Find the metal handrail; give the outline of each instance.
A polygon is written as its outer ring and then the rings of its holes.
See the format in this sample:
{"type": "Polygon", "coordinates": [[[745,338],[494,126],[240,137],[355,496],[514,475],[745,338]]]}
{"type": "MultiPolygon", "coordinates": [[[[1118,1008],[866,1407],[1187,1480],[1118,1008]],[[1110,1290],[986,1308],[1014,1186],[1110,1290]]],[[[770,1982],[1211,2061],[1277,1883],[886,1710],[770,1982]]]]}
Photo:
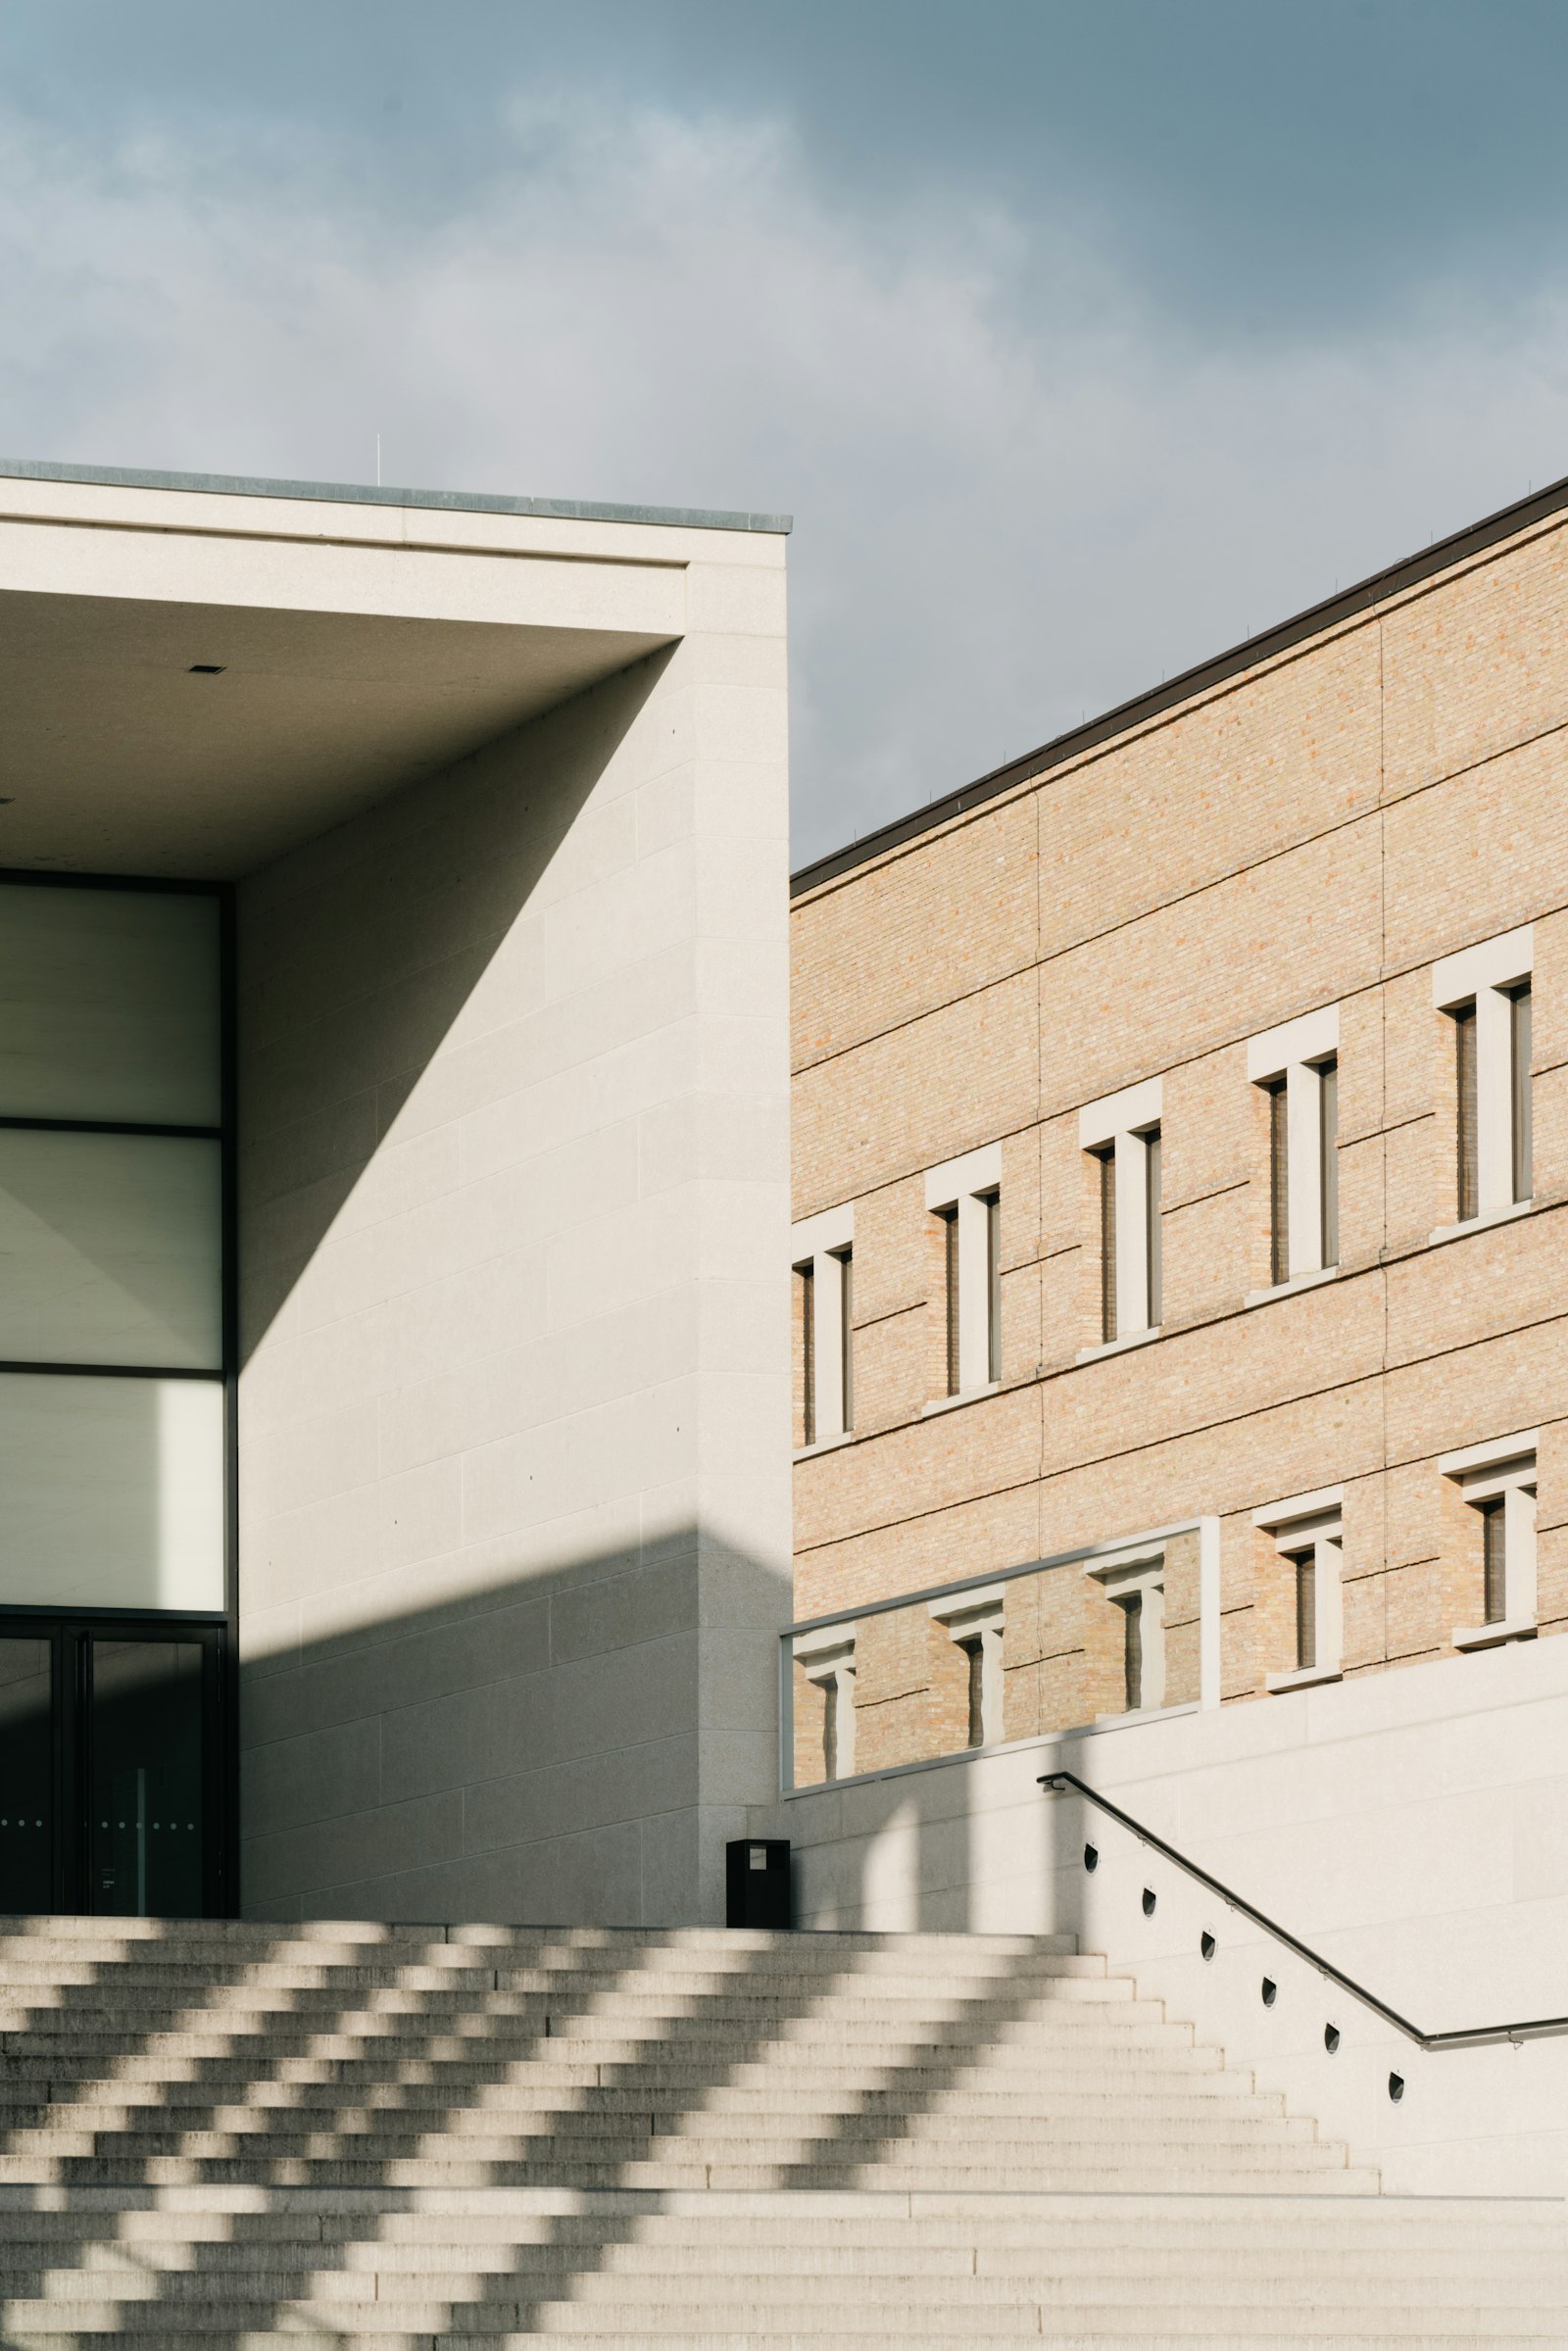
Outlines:
{"type": "Polygon", "coordinates": [[[1426,2051],[1498,2043],[1568,2033],[1568,2015],[1433,2033],[1423,2031],[1318,1952],[1070,1771],[1059,1771],[1040,1776],[1038,1784],[1049,1789],[1072,1788],[1151,1847],[1362,2003],[1426,2051]]]}

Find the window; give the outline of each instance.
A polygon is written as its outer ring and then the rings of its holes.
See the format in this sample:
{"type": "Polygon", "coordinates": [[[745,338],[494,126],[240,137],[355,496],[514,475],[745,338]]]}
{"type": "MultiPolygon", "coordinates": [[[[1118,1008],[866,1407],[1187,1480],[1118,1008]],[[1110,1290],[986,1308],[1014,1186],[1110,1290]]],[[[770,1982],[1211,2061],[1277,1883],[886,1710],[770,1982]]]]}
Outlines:
{"type": "Polygon", "coordinates": [[[796,1346],[797,1439],[803,1450],[851,1434],[854,1424],[853,1205],[824,1212],[794,1227],[792,1235],[792,1260],[797,1287],[796,1346]]]}
{"type": "Polygon", "coordinates": [[[1165,1701],[1164,1555],[1089,1564],[1085,1572],[1101,1585],[1118,1622],[1120,1710],[1130,1714],[1160,1709],[1165,1701]]]}
{"type": "Polygon", "coordinates": [[[1452,1023],[1454,1108],[1454,1221],[1461,1225],[1502,1214],[1532,1199],[1533,1124],[1531,1086],[1533,930],[1529,926],[1441,960],[1433,969],[1434,1004],[1452,1023]]]}
{"type": "Polygon", "coordinates": [[[987,1252],[987,1296],[988,1380],[995,1385],[1002,1377],[1001,1352],[1001,1200],[999,1190],[985,1195],[987,1252]]]}
{"type": "Polygon", "coordinates": [[[946,1341],[945,1353],[947,1395],[957,1395],[961,1387],[961,1313],[959,1225],[956,1205],[938,1212],[944,1227],[945,1316],[946,1341]]]}
{"type": "Polygon", "coordinates": [[[54,878],[0,885],[0,1601],[9,1606],[219,1612],[226,1605],[228,1450],[223,1171],[227,1151],[222,1062],[222,898],[207,888],[87,885],[54,878]]]}
{"type": "Polygon", "coordinates": [[[1154,1079],[1086,1107],[1080,1114],[1080,1144],[1097,1164],[1096,1183],[1099,1207],[1099,1277],[1101,1345],[1109,1345],[1156,1332],[1162,1305],[1161,1140],[1161,1082],[1154,1079]]]}
{"type": "Polygon", "coordinates": [[[950,1594],[929,1604],[932,1619],[944,1628],[963,1657],[966,1699],[966,1746],[975,1748],[995,1743],[1003,1738],[1004,1643],[1004,1586],[950,1594]]]}
{"type": "Polygon", "coordinates": [[[1251,1040],[1248,1050],[1249,1075],[1268,1099],[1269,1281],[1276,1288],[1336,1269],[1339,1256],[1338,1168],[1338,1005],[1294,1020],[1251,1040]]]}
{"type": "Polygon", "coordinates": [[[855,1630],[841,1625],[796,1636],[793,1654],[808,1686],[821,1694],[820,1726],[822,1776],[829,1781],[853,1776],[855,1769],[856,1730],[855,1697],[855,1630]]]}
{"type": "Polygon", "coordinates": [[[1469,1649],[1535,1635],[1537,1600],[1537,1432],[1532,1430],[1468,1447],[1439,1458],[1439,1473],[1453,1482],[1463,1508],[1462,1519],[1480,1623],[1453,1631],[1454,1647],[1469,1649]]]}
{"type": "Polygon", "coordinates": [[[1253,1511],[1252,1524],[1268,1538],[1283,1579],[1284,1608],[1264,1606],[1265,1637],[1279,1656],[1283,1648],[1289,1661],[1265,1674],[1269,1692],[1287,1691],[1312,1683],[1338,1680],[1342,1669],[1343,1626],[1342,1593],[1343,1554],[1342,1489],[1333,1488],[1295,1496],[1253,1511]]]}
{"type": "Polygon", "coordinates": [[[943,1374],[945,1394],[951,1397],[979,1393],[1001,1380],[1001,1146],[992,1145],[928,1172],[925,1185],[927,1208],[940,1225],[943,1295],[943,1374]]]}

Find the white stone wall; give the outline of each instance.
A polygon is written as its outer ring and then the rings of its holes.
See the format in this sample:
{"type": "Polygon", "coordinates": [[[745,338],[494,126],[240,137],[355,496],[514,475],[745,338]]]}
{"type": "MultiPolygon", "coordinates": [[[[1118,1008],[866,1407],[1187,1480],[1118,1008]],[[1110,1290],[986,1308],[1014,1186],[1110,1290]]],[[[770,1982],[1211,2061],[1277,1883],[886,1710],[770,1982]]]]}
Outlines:
{"type": "Polygon", "coordinates": [[[641,531],[634,549],[684,561],[685,626],[679,642],[251,877],[240,888],[242,1900],[248,1914],[642,1923],[722,1918],[722,1841],[775,1783],[776,1630],[789,1616],[785,678],[782,546],[738,535],[641,531]]]}
{"type": "Polygon", "coordinates": [[[1568,1642],[1539,1641],[1283,1696],[1255,1705],[1116,1726],[791,1796],[752,1815],[752,1830],[793,1838],[801,1924],[820,1928],[1073,1931],[1243,2065],[1381,2169],[1394,2190],[1568,2192],[1568,2034],[1470,2051],[1426,2051],[1089,1805],[1040,1789],[1038,1776],[1058,1767],[1075,1773],[1428,2033],[1568,2013],[1568,1642]],[[1082,1864],[1089,1840],[1101,1856],[1092,1876],[1082,1864]],[[1212,1961],[1200,1954],[1204,1930],[1216,1936],[1212,1961]],[[1391,2072],[1405,2083],[1397,2104],[1388,2095],[1391,2072]],[[1328,2024],[1342,2034],[1335,2055],[1323,2043],[1328,2024]]]}

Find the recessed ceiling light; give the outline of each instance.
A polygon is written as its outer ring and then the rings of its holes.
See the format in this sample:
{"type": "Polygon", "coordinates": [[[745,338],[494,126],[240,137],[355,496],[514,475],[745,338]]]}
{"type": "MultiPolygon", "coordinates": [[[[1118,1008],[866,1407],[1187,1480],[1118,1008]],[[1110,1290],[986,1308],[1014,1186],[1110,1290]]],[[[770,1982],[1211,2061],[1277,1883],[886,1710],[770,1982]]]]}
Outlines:
{"type": "Polygon", "coordinates": [[[203,662],[198,662],[190,665],[188,673],[193,674],[215,675],[223,673],[226,665],[203,662]]]}

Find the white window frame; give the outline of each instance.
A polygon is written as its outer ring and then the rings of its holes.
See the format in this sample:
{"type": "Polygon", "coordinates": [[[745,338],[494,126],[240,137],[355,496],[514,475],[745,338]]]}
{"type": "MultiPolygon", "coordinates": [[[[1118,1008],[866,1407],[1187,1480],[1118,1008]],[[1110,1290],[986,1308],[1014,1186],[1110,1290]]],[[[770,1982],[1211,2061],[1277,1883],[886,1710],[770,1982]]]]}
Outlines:
{"type": "Polygon", "coordinates": [[[924,1181],[927,1213],[956,1216],[957,1229],[958,1287],[958,1385],[956,1391],[932,1400],[925,1411],[940,1411],[995,1390],[999,1384],[989,1376],[992,1354],[992,1304],[989,1272],[989,1220],[991,1200],[1001,1198],[1002,1146],[995,1142],[928,1171],[924,1181]]]}
{"type": "Polygon", "coordinates": [[[1165,1559],[1162,1547],[1157,1551],[1088,1560],[1084,1569],[1089,1578],[1101,1585],[1107,1599],[1117,1603],[1136,1595],[1141,1597],[1140,1620],[1142,1650],[1140,1707],[1097,1717],[1097,1722],[1133,1721],[1165,1710],[1165,1559]],[[1147,1603],[1153,1592],[1159,1594],[1159,1610],[1152,1611],[1147,1603]]]}
{"type": "Polygon", "coordinates": [[[1534,1198],[1514,1199],[1514,1185],[1513,994],[1533,979],[1533,925],[1527,925],[1441,959],[1433,967],[1434,1009],[1450,1014],[1474,1004],[1477,1115],[1477,1214],[1434,1229],[1431,1241],[1444,1242],[1530,1209],[1534,1198]]]}
{"type": "Polygon", "coordinates": [[[1314,1665],[1267,1674],[1265,1688],[1272,1695],[1343,1679],[1343,1487],[1334,1487],[1289,1497],[1252,1511],[1251,1523],[1271,1536],[1282,1558],[1294,1560],[1310,1547],[1314,1558],[1314,1665]]]}
{"type": "Polygon", "coordinates": [[[823,1691],[825,1705],[833,1710],[835,1734],[834,1748],[836,1768],[834,1782],[855,1776],[856,1720],[855,1697],[856,1669],[856,1627],[836,1626],[795,1637],[792,1655],[811,1684],[823,1691]]]}
{"type": "Polygon", "coordinates": [[[853,1335],[845,1330],[845,1258],[854,1251],[855,1206],[849,1202],[794,1224],[791,1233],[791,1268],[796,1274],[809,1267],[812,1274],[811,1376],[814,1425],[812,1443],[795,1449],[797,1459],[844,1442],[853,1434],[852,1420],[847,1420],[843,1359],[853,1346],[853,1335]],[[825,1333],[832,1333],[835,1344],[822,1345],[825,1333]]]}
{"type": "Polygon", "coordinates": [[[998,1743],[1003,1739],[1004,1586],[999,1585],[955,1594],[929,1603],[929,1614],[960,1647],[978,1639],[981,1650],[981,1748],[998,1743]]]}
{"type": "Polygon", "coordinates": [[[1248,1295],[1250,1305],[1334,1277],[1339,1265],[1326,1263],[1323,1250],[1324,1201],[1323,1065],[1338,1062],[1340,1048],[1340,1006],[1334,1004],[1250,1039],[1248,1049],[1249,1082],[1262,1086],[1285,1085],[1287,1105],[1287,1181],[1289,1259],[1286,1279],[1248,1295]]]}
{"type": "Polygon", "coordinates": [[[1489,1441],[1440,1456],[1439,1475],[1454,1480],[1465,1503],[1471,1507],[1501,1496],[1504,1503],[1504,1605],[1502,1618],[1491,1624],[1457,1629],[1450,1635],[1455,1649],[1472,1650],[1535,1637],[1538,1629],[1537,1545],[1537,1463],[1539,1430],[1530,1430],[1489,1441]]]}
{"type": "Polygon", "coordinates": [[[1161,1324],[1151,1312],[1152,1250],[1150,1246],[1149,1143],[1162,1129],[1162,1080],[1155,1077],[1083,1107],[1079,1120],[1080,1149],[1101,1157],[1112,1152],[1116,1228],[1116,1331],[1113,1337],[1079,1351],[1079,1362],[1157,1338],[1161,1324]]]}

